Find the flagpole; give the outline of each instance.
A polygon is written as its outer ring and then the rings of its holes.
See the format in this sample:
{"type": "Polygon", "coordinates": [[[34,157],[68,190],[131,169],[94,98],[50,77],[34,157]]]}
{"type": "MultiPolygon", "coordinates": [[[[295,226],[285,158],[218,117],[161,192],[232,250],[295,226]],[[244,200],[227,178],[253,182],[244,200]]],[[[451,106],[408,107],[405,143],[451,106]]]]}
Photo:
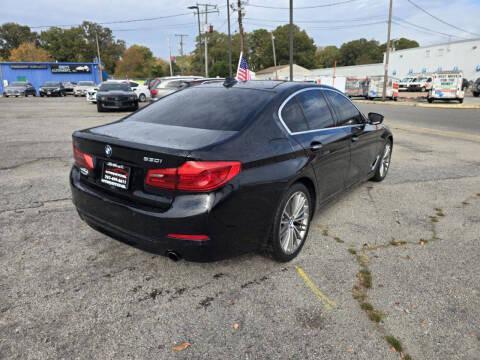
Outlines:
{"type": "Polygon", "coordinates": [[[238,75],[238,72],[240,67],[241,61],[243,54],[243,52],[240,52],[239,60],[238,62],[236,74],[235,78],[237,79],[238,75]]]}

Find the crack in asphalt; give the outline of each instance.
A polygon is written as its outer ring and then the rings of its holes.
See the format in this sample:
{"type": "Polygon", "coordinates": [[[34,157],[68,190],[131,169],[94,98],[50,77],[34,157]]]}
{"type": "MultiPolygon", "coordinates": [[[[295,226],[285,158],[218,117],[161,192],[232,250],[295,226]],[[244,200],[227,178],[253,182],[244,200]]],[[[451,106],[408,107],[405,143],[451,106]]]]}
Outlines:
{"type": "MultiPolygon", "coordinates": [[[[401,359],[412,359],[412,357],[404,351],[399,341],[393,336],[388,334],[382,322],[385,315],[383,312],[376,309],[368,302],[368,291],[372,286],[373,281],[371,272],[369,267],[370,259],[367,253],[392,247],[398,247],[410,245],[423,246],[430,242],[441,240],[438,236],[437,224],[445,215],[443,209],[439,208],[434,208],[434,215],[428,215],[431,234],[430,239],[421,239],[417,242],[392,239],[389,243],[376,245],[372,245],[364,244],[358,252],[353,245],[346,244],[340,237],[332,235],[329,230],[328,226],[319,224],[317,227],[322,229],[322,235],[332,239],[341,244],[347,245],[349,253],[353,256],[359,267],[357,274],[357,281],[352,290],[352,296],[358,302],[359,306],[366,314],[389,345],[392,346],[390,342],[392,339],[399,342],[401,350],[399,352],[401,359]]],[[[463,208],[469,205],[472,200],[480,199],[480,192],[467,197],[462,203],[463,208]]],[[[375,203],[374,199],[370,192],[373,187],[367,187],[368,196],[372,203],[375,203]]]]}
{"type": "Polygon", "coordinates": [[[8,213],[9,212],[15,212],[17,213],[22,212],[26,210],[33,209],[41,208],[42,207],[46,204],[64,201],[71,200],[71,197],[66,197],[64,198],[53,199],[49,200],[41,201],[35,204],[32,204],[32,206],[29,206],[20,208],[8,209],[0,210],[0,214],[8,213]]]}
{"type": "Polygon", "coordinates": [[[52,157],[41,157],[34,159],[21,163],[9,166],[1,167],[0,166],[0,171],[12,170],[41,161],[52,160],[64,160],[68,159],[64,157],[54,156],[52,157]]]}

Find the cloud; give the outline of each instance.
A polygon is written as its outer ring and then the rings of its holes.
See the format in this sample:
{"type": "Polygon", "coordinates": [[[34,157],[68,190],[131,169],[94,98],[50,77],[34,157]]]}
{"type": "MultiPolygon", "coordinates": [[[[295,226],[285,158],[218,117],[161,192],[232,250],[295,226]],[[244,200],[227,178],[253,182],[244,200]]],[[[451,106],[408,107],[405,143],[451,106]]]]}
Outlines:
{"type": "MultiPolygon", "coordinates": [[[[107,1],[87,0],[60,3],[56,0],[33,0],[3,1],[0,16],[0,23],[12,21],[32,26],[64,24],[77,24],[85,20],[103,22],[127,19],[148,18],[183,13],[192,13],[184,16],[159,20],[109,25],[114,31],[116,37],[126,40],[129,45],[136,43],[148,46],[157,56],[168,57],[168,37],[172,42],[172,53],[177,53],[178,41],[173,37],[177,33],[190,35],[184,40],[186,51],[192,50],[198,31],[197,18],[187,7],[195,4],[195,0],[167,0],[151,1],[147,3],[136,0],[111,0],[107,1]]],[[[381,42],[386,42],[388,0],[359,0],[338,6],[294,11],[294,19],[300,27],[306,30],[318,46],[333,44],[340,45],[344,42],[362,37],[375,39],[381,42]]],[[[474,0],[416,0],[417,3],[442,19],[473,32],[480,33],[480,23],[477,18],[480,11],[480,1],[474,0]]],[[[394,7],[394,16],[423,27],[457,36],[472,37],[472,35],[461,32],[443,25],[415,8],[406,1],[396,1],[394,7]]],[[[288,22],[288,9],[268,9],[246,5],[245,29],[249,31],[262,27],[269,29],[288,22]]],[[[419,29],[403,23],[402,27],[394,23],[392,30],[393,37],[405,37],[417,39],[422,45],[447,41],[447,37],[419,29]]],[[[220,7],[219,14],[209,14],[209,21],[218,31],[226,31],[226,0],[208,0],[220,7]]],[[[249,0],[250,5],[282,6],[288,7],[288,0],[249,0]]],[[[330,3],[337,0],[295,0],[295,7],[307,6],[330,3]]],[[[236,14],[232,14],[232,32],[238,29],[236,14]]]]}

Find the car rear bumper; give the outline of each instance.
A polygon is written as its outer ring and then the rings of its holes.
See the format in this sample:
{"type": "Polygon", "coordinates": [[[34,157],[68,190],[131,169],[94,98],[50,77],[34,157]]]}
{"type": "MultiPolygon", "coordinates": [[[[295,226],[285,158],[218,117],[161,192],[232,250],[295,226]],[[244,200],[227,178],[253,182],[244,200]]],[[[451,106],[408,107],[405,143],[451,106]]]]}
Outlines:
{"type": "Polygon", "coordinates": [[[138,104],[137,100],[131,100],[111,101],[107,101],[103,100],[99,102],[97,98],[97,103],[100,103],[103,108],[108,109],[126,109],[134,107],[138,104]]]}
{"type": "Polygon", "coordinates": [[[143,250],[163,255],[170,251],[177,253],[180,257],[193,261],[214,261],[250,251],[258,248],[258,240],[251,243],[256,234],[248,229],[237,229],[234,225],[226,223],[221,215],[215,214],[215,206],[224,195],[218,193],[200,194],[177,196],[168,210],[161,212],[138,207],[115,200],[80,180],[80,172],[73,166],[70,176],[70,182],[73,202],[81,218],[93,228],[111,237],[134,246],[143,250]],[[169,238],[168,234],[208,235],[209,240],[182,240],[169,238]]]}

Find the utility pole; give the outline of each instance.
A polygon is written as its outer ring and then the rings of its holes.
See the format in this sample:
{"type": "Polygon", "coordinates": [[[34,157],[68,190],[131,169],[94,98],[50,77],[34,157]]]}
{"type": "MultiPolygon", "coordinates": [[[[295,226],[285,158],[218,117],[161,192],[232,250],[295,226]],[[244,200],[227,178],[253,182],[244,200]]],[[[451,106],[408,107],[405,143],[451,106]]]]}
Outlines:
{"type": "Polygon", "coordinates": [[[183,43],[183,38],[189,36],[186,34],[175,34],[175,38],[176,37],[180,38],[180,42],[179,43],[180,47],[179,51],[181,57],[182,56],[184,55],[183,49],[184,41],[183,43]]]}
{"type": "Polygon", "coordinates": [[[391,43],[391,32],[392,16],[393,4],[393,0],[389,0],[389,17],[388,22],[387,41],[387,45],[385,57],[384,72],[384,79],[382,97],[382,101],[385,101],[386,97],[386,93],[388,81],[388,73],[389,59],[391,43]]]}
{"type": "Polygon", "coordinates": [[[230,13],[230,0],[227,0],[227,11],[228,31],[228,55],[229,73],[229,77],[232,78],[232,45],[231,32],[230,13]]]}
{"type": "Polygon", "coordinates": [[[289,10],[290,14],[289,19],[289,63],[290,77],[290,81],[293,81],[293,0],[290,0],[289,10]]]}
{"type": "Polygon", "coordinates": [[[97,54],[98,63],[100,75],[99,78],[102,83],[103,81],[103,72],[101,60],[100,53],[99,43],[98,38],[98,33],[95,31],[96,40],[97,54]]]}
{"type": "Polygon", "coordinates": [[[272,48],[273,52],[273,56],[275,71],[275,80],[278,80],[278,73],[277,66],[276,57],[275,40],[274,42],[275,38],[273,32],[271,34],[272,48]]]}
{"type": "Polygon", "coordinates": [[[194,7],[188,7],[191,8],[197,8],[198,14],[205,14],[204,45],[205,69],[205,77],[208,77],[208,39],[207,35],[209,31],[208,26],[208,14],[211,13],[217,13],[218,15],[219,11],[217,5],[209,4],[202,4],[196,3],[198,4],[194,7]],[[200,7],[204,7],[204,11],[200,13],[200,7]]]}
{"type": "Polygon", "coordinates": [[[171,48],[170,37],[168,37],[169,56],[169,62],[170,76],[173,76],[172,58],[171,48]]]}
{"type": "Polygon", "coordinates": [[[198,23],[198,28],[199,46],[199,51],[200,63],[202,63],[202,54],[201,50],[202,44],[201,22],[200,21],[200,10],[198,4],[195,6],[189,6],[188,9],[192,9],[196,10],[196,12],[198,23]]]}
{"type": "Polygon", "coordinates": [[[243,15],[242,10],[243,12],[243,4],[242,0],[237,0],[238,21],[239,26],[240,42],[240,52],[243,53],[244,49],[244,34],[243,21],[242,19],[243,15]]]}

